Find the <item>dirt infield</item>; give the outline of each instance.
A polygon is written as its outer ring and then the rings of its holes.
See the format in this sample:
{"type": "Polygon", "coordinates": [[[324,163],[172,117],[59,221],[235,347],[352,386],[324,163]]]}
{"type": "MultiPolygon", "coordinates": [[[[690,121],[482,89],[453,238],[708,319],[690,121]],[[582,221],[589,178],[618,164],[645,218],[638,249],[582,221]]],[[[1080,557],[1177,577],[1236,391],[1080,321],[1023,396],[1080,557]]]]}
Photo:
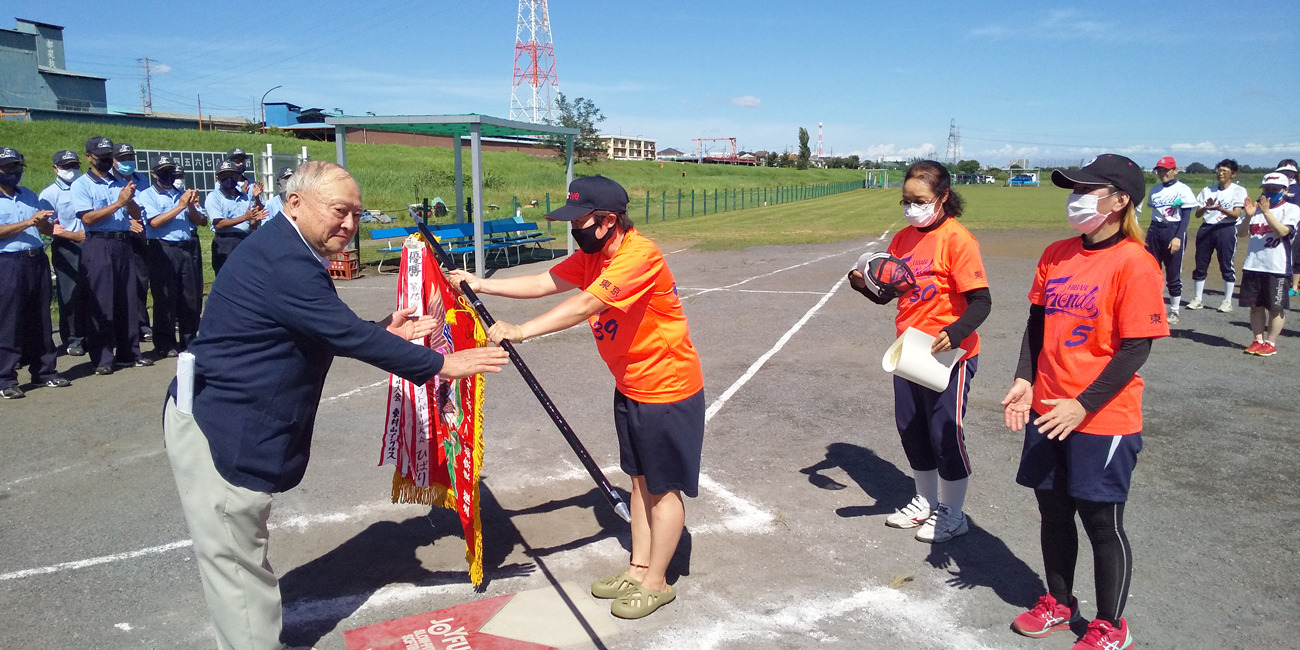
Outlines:
{"type": "MultiPolygon", "coordinates": [[[[973,472],[967,504],[972,532],[945,545],[927,546],[883,524],[883,517],[910,499],[912,487],[893,421],[891,382],[879,360],[893,336],[892,311],[864,300],[841,282],[852,261],[880,240],[704,253],[664,241],[703,361],[709,410],[700,498],[687,503],[688,531],[670,572],[679,600],[641,621],[618,621],[619,634],[590,644],[610,648],[1065,648],[1073,639],[1028,640],[1008,631],[1010,620],[1043,592],[1034,497],[1013,482],[1022,438],[1005,430],[998,402],[1010,384],[1028,308],[1026,296],[1039,252],[1068,231],[979,231],[994,302],[965,422],[973,472]]],[[[481,593],[468,585],[458,524],[451,512],[387,504],[390,472],[376,467],[384,373],[340,358],[326,383],[308,475],[300,487],[275,498],[271,555],[286,597],[286,641],[338,650],[344,630],[487,597],[542,587],[552,580],[584,583],[622,568],[630,542],[625,525],[610,511],[515,371],[489,377],[483,502],[486,584],[481,593]]],[[[1127,614],[1139,647],[1289,647],[1297,603],[1294,575],[1300,525],[1295,383],[1300,374],[1300,335],[1290,323],[1273,359],[1242,355],[1250,334],[1241,309],[1231,314],[1185,310],[1172,338],[1157,342],[1146,368],[1145,432],[1126,517],[1136,568],[1127,614]]],[[[211,632],[175,489],[161,445],[160,405],[172,363],[91,378],[82,360],[62,358],[76,385],[64,390],[34,389],[25,400],[2,403],[4,458],[0,460],[0,647],[168,648],[211,645],[211,632]]],[[[613,385],[584,327],[528,341],[520,352],[613,481],[623,489],[611,419],[613,385]]],[[[339,293],[359,313],[376,319],[392,309],[395,278],[372,276],[339,285],[339,293]]],[[[496,318],[517,323],[554,302],[485,299],[496,318]]],[[[1086,616],[1093,615],[1091,561],[1084,539],[1075,583],[1086,616]]],[[[538,272],[544,263],[499,272],[538,272]]]]}

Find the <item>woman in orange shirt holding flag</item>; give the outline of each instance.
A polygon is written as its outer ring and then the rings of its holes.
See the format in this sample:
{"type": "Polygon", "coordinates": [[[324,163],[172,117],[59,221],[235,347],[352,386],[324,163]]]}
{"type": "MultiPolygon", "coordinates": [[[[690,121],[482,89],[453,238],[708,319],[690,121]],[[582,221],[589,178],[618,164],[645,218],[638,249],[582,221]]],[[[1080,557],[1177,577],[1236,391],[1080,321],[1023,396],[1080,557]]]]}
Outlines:
{"type": "Polygon", "coordinates": [[[575,179],[570,185],[566,204],[547,215],[550,220],[571,222],[580,250],[547,271],[536,275],[480,279],[459,269],[450,275],[454,287],[465,281],[477,293],[516,298],[535,298],[578,289],[576,293],[546,312],[517,325],[498,320],[486,333],[492,341],[510,340],[516,343],[588,321],[599,352],[615,379],[614,418],[619,441],[621,468],[632,478],[631,519],[632,553],[627,571],[592,583],[593,596],[612,599],[611,612],[621,618],[643,618],[676,598],[675,588],[667,583],[665,573],[684,529],[685,512],[682,496],[697,497],[705,419],[702,366],[693,344],[672,273],[658,247],[636,230],[627,214],[627,192],[616,182],[601,175],[575,179]]]}
{"type": "Polygon", "coordinates": [[[1145,248],[1133,205],[1145,195],[1144,174],[1134,162],[1122,156],[1105,154],[1078,170],[1055,170],[1051,178],[1056,186],[1074,190],[1066,206],[1069,223],[1084,235],[1051,244],[1041,256],[1029,296],[1031,306],[1015,380],[1003,401],[1007,428],[1026,431],[1017,483],[1034,489],[1041,518],[1040,536],[1048,590],[1035,607],[1015,618],[1012,629],[1029,637],[1043,637],[1083,621],[1072,593],[1078,546],[1075,515],[1079,516],[1092,544],[1098,612],[1074,650],[1130,648],[1133,639],[1122,616],[1132,571],[1132,559],[1122,520],[1132,472],[1141,448],[1143,379],[1137,373],[1149,354],[1153,339],[1170,335],[1161,292],[1161,271],[1145,248]]]}
{"type": "MultiPolygon", "coordinates": [[[[916,495],[904,508],[886,518],[886,525],[897,528],[919,528],[914,538],[926,543],[941,543],[968,532],[969,526],[963,507],[971,465],[965,448],[963,421],[970,381],[976,372],[980,338],[974,331],[988,316],[992,301],[977,241],[957,220],[963,208],[961,197],[951,190],[951,175],[943,165],[934,161],[921,161],[907,168],[903,189],[904,215],[910,225],[894,235],[887,252],[905,262],[915,276],[915,287],[898,298],[896,325],[899,336],[910,327],[935,337],[931,352],[940,352],[959,347],[967,352],[954,367],[947,388],[941,393],[896,376],[894,380],[896,425],[914,477],[916,495]]],[[[863,275],[855,269],[849,276],[851,286],[878,304],[886,304],[894,298],[878,298],[864,288],[863,275]]]]}

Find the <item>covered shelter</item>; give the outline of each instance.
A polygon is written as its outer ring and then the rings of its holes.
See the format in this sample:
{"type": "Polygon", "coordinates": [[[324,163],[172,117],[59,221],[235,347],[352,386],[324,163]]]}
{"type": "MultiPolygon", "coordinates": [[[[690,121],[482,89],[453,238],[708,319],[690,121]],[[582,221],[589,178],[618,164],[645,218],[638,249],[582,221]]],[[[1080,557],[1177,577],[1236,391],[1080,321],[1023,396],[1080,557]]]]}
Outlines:
{"type": "MultiPolygon", "coordinates": [[[[340,116],[327,116],[325,122],[335,128],[336,162],[346,168],[346,131],[348,127],[404,133],[412,133],[450,137],[454,143],[454,160],[455,210],[458,222],[464,219],[464,188],[462,146],[464,137],[470,140],[473,213],[472,217],[475,255],[475,274],[483,278],[485,264],[484,259],[482,141],[484,137],[506,139],[530,139],[540,136],[564,136],[566,144],[566,190],[574,175],[574,142],[580,130],[573,128],[523,122],[477,114],[456,115],[340,116]]],[[[573,253],[573,240],[570,235],[567,239],[567,251],[573,253]]]]}

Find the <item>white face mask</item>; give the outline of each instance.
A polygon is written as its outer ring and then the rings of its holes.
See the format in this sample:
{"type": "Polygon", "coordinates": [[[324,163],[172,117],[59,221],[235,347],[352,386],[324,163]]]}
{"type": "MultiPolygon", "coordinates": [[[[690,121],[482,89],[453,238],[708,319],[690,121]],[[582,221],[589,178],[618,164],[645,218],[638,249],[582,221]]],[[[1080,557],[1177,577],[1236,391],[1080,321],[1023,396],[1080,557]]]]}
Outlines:
{"type": "Polygon", "coordinates": [[[928,203],[920,204],[905,204],[904,215],[909,224],[918,228],[924,228],[934,223],[939,215],[937,199],[928,203]]]}
{"type": "Polygon", "coordinates": [[[1101,197],[1091,194],[1072,193],[1066,201],[1067,218],[1071,226],[1083,234],[1090,234],[1099,228],[1110,214],[1098,212],[1098,204],[1101,197]]]}
{"type": "Polygon", "coordinates": [[[58,169],[56,173],[58,178],[65,183],[69,184],[73,182],[79,174],[79,171],[75,169],[58,169]]]}
{"type": "Polygon", "coordinates": [[[183,176],[175,178],[172,185],[175,190],[181,191],[185,191],[185,180],[183,176]]]}

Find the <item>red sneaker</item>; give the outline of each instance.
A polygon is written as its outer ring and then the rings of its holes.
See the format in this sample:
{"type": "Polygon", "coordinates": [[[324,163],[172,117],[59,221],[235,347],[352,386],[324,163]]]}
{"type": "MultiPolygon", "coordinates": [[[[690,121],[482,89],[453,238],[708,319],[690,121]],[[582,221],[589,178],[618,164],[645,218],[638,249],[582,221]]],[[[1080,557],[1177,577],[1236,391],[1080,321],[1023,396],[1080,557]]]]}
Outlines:
{"type": "Polygon", "coordinates": [[[1012,629],[1018,633],[1028,637],[1039,638],[1045,637],[1056,631],[1068,629],[1073,622],[1082,620],[1079,612],[1077,598],[1072,598],[1069,606],[1059,604],[1051,594],[1044,594],[1033,608],[1017,617],[1012,624],[1012,629]]]}
{"type": "Polygon", "coordinates": [[[1276,354],[1277,350],[1275,344],[1265,341],[1260,346],[1255,354],[1259,356],[1272,356],[1276,354]]]}
{"type": "Polygon", "coordinates": [[[1087,632],[1081,640],[1073,646],[1072,650],[1123,650],[1132,646],[1133,640],[1127,626],[1127,620],[1120,618],[1120,627],[1114,627],[1108,622],[1098,618],[1089,623],[1087,632]]]}
{"type": "Polygon", "coordinates": [[[1258,355],[1262,342],[1260,341],[1253,341],[1249,346],[1245,348],[1244,352],[1245,354],[1258,355]]]}

